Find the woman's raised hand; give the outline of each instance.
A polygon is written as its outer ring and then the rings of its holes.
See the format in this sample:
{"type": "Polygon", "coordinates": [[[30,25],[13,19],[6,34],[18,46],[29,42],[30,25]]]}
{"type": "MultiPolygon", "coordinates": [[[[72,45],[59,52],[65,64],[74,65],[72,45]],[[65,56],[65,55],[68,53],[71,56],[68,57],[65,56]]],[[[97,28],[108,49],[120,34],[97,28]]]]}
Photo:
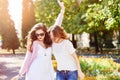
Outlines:
{"type": "Polygon", "coordinates": [[[60,2],[60,0],[57,0],[57,1],[60,6],[62,10],[65,10],[64,2],[60,2]]]}

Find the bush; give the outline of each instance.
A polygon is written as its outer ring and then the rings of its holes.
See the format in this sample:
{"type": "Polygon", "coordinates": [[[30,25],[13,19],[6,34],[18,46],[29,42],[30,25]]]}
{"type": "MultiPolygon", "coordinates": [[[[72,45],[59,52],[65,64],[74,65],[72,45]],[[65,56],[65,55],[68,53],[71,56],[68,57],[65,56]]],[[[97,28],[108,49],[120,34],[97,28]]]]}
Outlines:
{"type": "MultiPolygon", "coordinates": [[[[105,58],[91,58],[81,57],[79,58],[80,62],[81,68],[85,75],[85,80],[120,80],[120,64],[116,63],[112,60],[105,58]]],[[[53,65],[56,71],[57,67],[57,64],[55,60],[53,60],[53,65]]]]}
{"type": "Polygon", "coordinates": [[[109,59],[105,58],[90,58],[80,57],[82,58],[78,58],[80,59],[80,63],[82,71],[87,75],[85,76],[87,76],[85,80],[120,80],[119,70],[120,68],[120,64],[116,63],[113,61],[109,59]]]}

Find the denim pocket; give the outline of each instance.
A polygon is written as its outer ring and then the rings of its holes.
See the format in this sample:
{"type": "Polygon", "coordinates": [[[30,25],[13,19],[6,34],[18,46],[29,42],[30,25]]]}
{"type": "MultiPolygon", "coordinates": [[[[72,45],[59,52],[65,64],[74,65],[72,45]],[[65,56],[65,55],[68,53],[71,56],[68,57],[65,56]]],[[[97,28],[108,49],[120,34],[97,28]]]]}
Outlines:
{"type": "Polygon", "coordinates": [[[68,80],[78,80],[78,71],[76,70],[77,71],[73,71],[69,72],[68,76],[68,80]]]}

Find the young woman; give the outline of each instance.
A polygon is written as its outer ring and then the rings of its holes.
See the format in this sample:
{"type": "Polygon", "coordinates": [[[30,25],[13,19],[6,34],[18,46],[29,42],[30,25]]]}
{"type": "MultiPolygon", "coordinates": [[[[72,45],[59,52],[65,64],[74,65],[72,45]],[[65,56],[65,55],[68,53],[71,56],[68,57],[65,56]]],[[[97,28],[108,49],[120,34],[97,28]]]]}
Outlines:
{"type": "Polygon", "coordinates": [[[21,75],[25,73],[26,73],[26,80],[53,80],[53,74],[52,76],[53,72],[52,74],[53,71],[51,59],[51,46],[52,42],[50,38],[48,32],[47,34],[47,30],[46,26],[41,23],[39,23],[35,25],[31,30],[28,36],[27,50],[26,59],[25,57],[25,62],[22,67],[19,74],[21,75]]]}
{"type": "Polygon", "coordinates": [[[52,46],[52,50],[55,57],[57,61],[58,67],[57,66],[57,71],[56,80],[78,80],[78,76],[79,77],[82,79],[84,79],[84,75],[81,70],[79,61],[75,52],[75,50],[71,42],[69,41],[67,36],[66,33],[62,27],[56,25],[54,26],[49,29],[51,38],[53,42],[52,46]]]}
{"type": "MultiPolygon", "coordinates": [[[[45,25],[41,23],[39,23],[35,25],[31,30],[28,35],[27,48],[27,50],[25,58],[22,66],[19,73],[19,76],[21,76],[25,74],[26,74],[25,78],[27,78],[24,80],[55,80],[52,78],[54,78],[53,76],[54,74],[52,65],[51,60],[51,55],[52,51],[51,50],[51,46],[52,42],[47,32],[47,29],[45,25]]],[[[61,25],[63,19],[64,9],[65,11],[64,4],[58,0],[58,2],[61,8],[61,11],[57,18],[55,24],[53,25],[61,25]]]]}

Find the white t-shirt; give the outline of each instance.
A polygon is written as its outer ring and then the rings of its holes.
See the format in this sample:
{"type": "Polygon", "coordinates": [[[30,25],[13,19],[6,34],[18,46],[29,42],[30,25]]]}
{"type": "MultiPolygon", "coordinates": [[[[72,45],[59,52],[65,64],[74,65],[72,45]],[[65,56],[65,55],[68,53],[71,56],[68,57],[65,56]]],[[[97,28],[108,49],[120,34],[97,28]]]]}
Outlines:
{"type": "Polygon", "coordinates": [[[70,41],[65,39],[66,40],[61,41],[63,42],[57,43],[53,43],[52,47],[53,49],[53,53],[57,61],[58,66],[57,64],[58,68],[56,69],[61,70],[69,70],[74,71],[72,70],[77,70],[77,68],[76,63],[72,55],[75,51],[75,49],[70,41]]]}

